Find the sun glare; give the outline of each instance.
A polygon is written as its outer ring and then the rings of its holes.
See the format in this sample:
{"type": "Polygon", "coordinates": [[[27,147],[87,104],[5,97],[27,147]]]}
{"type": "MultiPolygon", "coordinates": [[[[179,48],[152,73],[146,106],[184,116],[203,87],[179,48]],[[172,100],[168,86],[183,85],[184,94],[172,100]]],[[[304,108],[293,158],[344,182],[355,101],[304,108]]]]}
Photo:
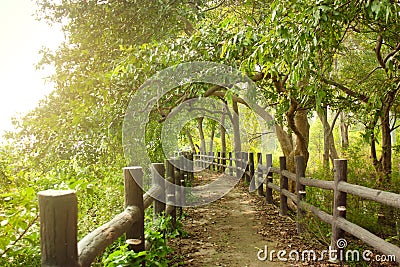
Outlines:
{"type": "Polygon", "coordinates": [[[43,22],[37,22],[33,16],[36,8],[34,1],[28,0],[0,0],[0,34],[1,38],[0,47],[0,86],[1,90],[0,105],[0,137],[4,131],[12,129],[11,121],[11,117],[21,113],[25,113],[35,107],[40,99],[44,98],[52,89],[51,85],[44,83],[44,78],[50,74],[52,70],[40,71],[35,70],[35,65],[40,59],[39,50],[44,46],[55,49],[62,40],[63,36],[60,29],[51,28],[43,22]]]}

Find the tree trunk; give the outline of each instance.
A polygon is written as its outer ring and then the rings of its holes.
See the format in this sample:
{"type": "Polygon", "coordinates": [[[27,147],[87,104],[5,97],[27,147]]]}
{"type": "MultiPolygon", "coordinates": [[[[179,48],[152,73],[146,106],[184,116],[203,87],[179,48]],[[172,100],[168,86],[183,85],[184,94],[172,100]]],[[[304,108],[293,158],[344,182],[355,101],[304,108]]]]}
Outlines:
{"type": "Polygon", "coordinates": [[[334,163],[333,163],[335,159],[339,159],[339,157],[335,144],[334,138],[332,133],[333,127],[333,125],[332,124],[331,130],[330,137],[329,135],[330,143],[330,156],[332,164],[332,167],[334,163]]]}
{"type": "Polygon", "coordinates": [[[308,162],[309,154],[308,150],[309,136],[309,130],[310,126],[308,122],[307,114],[307,110],[299,108],[297,101],[291,98],[291,104],[289,109],[286,115],[288,123],[289,128],[292,130],[296,137],[295,147],[290,156],[288,165],[294,170],[294,156],[300,155],[304,157],[305,165],[306,167],[308,162]]]}
{"type": "Polygon", "coordinates": [[[234,133],[234,148],[235,152],[241,152],[241,142],[240,133],[239,120],[239,116],[238,103],[235,101],[233,101],[232,104],[233,112],[232,117],[232,121],[234,133]]]}
{"type": "Polygon", "coordinates": [[[288,159],[290,155],[293,150],[293,140],[288,132],[283,129],[283,126],[282,126],[278,124],[275,125],[277,138],[281,147],[281,149],[285,157],[288,159]]]}
{"type": "Polygon", "coordinates": [[[200,139],[201,143],[200,150],[201,154],[205,154],[206,152],[206,144],[204,134],[203,127],[203,123],[204,117],[200,117],[202,118],[197,118],[197,123],[200,139]]]}
{"type": "Polygon", "coordinates": [[[340,124],[341,142],[341,146],[343,149],[347,149],[349,145],[349,141],[348,130],[349,126],[346,120],[346,116],[344,112],[340,112],[340,124]]]}
{"type": "Polygon", "coordinates": [[[333,161],[338,158],[338,154],[336,149],[333,135],[333,131],[337,117],[339,114],[336,115],[332,123],[332,125],[329,124],[328,119],[328,109],[329,108],[325,107],[321,111],[317,111],[318,116],[320,119],[323,125],[324,135],[324,146],[323,165],[325,170],[329,172],[330,166],[330,160],[332,161],[332,165],[333,165],[333,161]]]}
{"type": "MultiPolygon", "coordinates": [[[[221,157],[225,158],[226,157],[227,157],[226,141],[226,137],[225,120],[225,112],[227,112],[226,108],[224,107],[222,111],[223,111],[222,117],[221,118],[220,129],[221,147],[221,157]]],[[[224,158],[222,161],[222,165],[226,166],[226,161],[224,158]]],[[[221,167],[222,172],[225,172],[225,167],[221,167]]]]}
{"type": "Polygon", "coordinates": [[[390,186],[390,177],[392,170],[392,151],[390,121],[389,115],[391,104],[389,103],[384,103],[381,118],[382,144],[382,156],[381,154],[382,170],[383,172],[381,177],[378,177],[378,185],[383,186],[383,189],[387,189],[386,186],[390,186]]]}
{"type": "MultiPolygon", "coordinates": [[[[304,157],[305,168],[307,168],[307,164],[309,156],[308,148],[309,138],[309,130],[310,126],[308,122],[307,111],[301,109],[296,111],[294,116],[293,121],[289,122],[289,125],[292,131],[295,133],[296,139],[295,145],[293,150],[290,154],[288,164],[288,168],[291,172],[295,172],[295,164],[294,160],[295,156],[300,155],[304,157]]],[[[292,180],[289,184],[289,189],[291,192],[295,192],[296,186],[292,180]]],[[[290,117],[289,120],[293,120],[290,117]]]]}
{"type": "Polygon", "coordinates": [[[323,150],[324,148],[323,157],[323,167],[325,171],[329,170],[330,166],[330,137],[329,139],[330,132],[330,128],[331,128],[328,122],[328,111],[327,107],[323,107],[321,110],[317,110],[317,114],[323,126],[323,150]]]}
{"type": "MultiPolygon", "coordinates": [[[[290,148],[291,138],[291,133],[283,134],[282,127],[277,127],[277,133],[278,139],[281,143],[281,147],[285,149],[282,149],[284,153],[289,153],[289,155],[285,155],[287,158],[287,169],[291,172],[295,172],[295,167],[294,156],[300,155],[304,157],[305,168],[306,168],[309,156],[308,148],[309,138],[309,130],[310,126],[308,122],[307,114],[307,110],[303,109],[299,107],[299,103],[292,97],[290,99],[290,105],[288,110],[286,113],[286,117],[288,125],[289,130],[295,134],[296,139],[294,147],[292,145],[292,151],[284,151],[289,148],[290,148]]],[[[276,76],[273,80],[274,86],[278,93],[285,92],[285,83],[287,79],[287,76],[279,80],[276,76]]],[[[289,186],[289,190],[294,193],[295,190],[295,183],[290,181],[289,186]]]]}
{"type": "Polygon", "coordinates": [[[307,110],[298,110],[294,118],[296,130],[295,131],[293,127],[292,129],[293,131],[296,135],[296,144],[294,148],[295,154],[295,156],[299,155],[304,156],[305,166],[307,166],[307,164],[309,156],[308,148],[309,142],[309,132],[310,126],[308,120],[307,114],[307,110]]]}
{"type": "Polygon", "coordinates": [[[375,128],[377,124],[378,116],[376,116],[373,118],[374,119],[369,121],[365,128],[366,133],[369,135],[370,149],[370,158],[372,159],[372,163],[376,173],[380,173],[381,171],[381,164],[377,157],[376,143],[375,128]]]}
{"type": "MultiPolygon", "coordinates": [[[[389,190],[391,186],[392,159],[391,129],[390,128],[390,113],[391,103],[389,99],[384,99],[386,100],[383,105],[382,113],[380,118],[381,122],[382,142],[382,152],[380,161],[381,163],[381,172],[377,174],[378,179],[377,183],[379,188],[383,190],[389,190]]],[[[383,227],[395,227],[394,212],[394,208],[382,204],[380,207],[378,217],[378,224],[383,226],[381,230],[383,233],[387,230],[383,227]]]]}
{"type": "Polygon", "coordinates": [[[226,155],[226,137],[225,120],[225,108],[224,108],[223,112],[221,119],[220,129],[221,143],[221,152],[224,154],[222,155],[226,155]]]}
{"type": "Polygon", "coordinates": [[[214,136],[215,138],[216,123],[215,125],[214,120],[212,123],[211,132],[209,146],[209,151],[212,152],[213,152],[214,136]]]}
{"type": "Polygon", "coordinates": [[[186,127],[184,128],[185,134],[189,142],[192,152],[192,153],[196,153],[196,148],[194,144],[192,135],[191,134],[190,129],[189,131],[186,127]]]}

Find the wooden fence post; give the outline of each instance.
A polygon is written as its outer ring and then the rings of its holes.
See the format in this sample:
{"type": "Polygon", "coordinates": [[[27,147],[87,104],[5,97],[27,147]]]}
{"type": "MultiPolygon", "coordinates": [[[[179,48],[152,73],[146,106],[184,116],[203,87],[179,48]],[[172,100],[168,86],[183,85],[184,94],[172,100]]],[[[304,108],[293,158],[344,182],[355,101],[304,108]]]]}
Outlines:
{"type": "Polygon", "coordinates": [[[177,169],[179,174],[177,178],[177,185],[181,186],[179,187],[177,187],[178,194],[179,198],[178,197],[179,209],[179,213],[181,217],[183,213],[183,206],[186,201],[185,194],[185,172],[184,168],[185,160],[183,156],[182,156],[178,158],[179,164],[177,169]]]}
{"type": "Polygon", "coordinates": [[[221,162],[222,166],[221,167],[221,172],[224,173],[226,168],[226,152],[221,152],[222,161],[221,162]]]}
{"type": "Polygon", "coordinates": [[[280,177],[280,215],[282,216],[286,216],[287,214],[288,207],[287,200],[287,196],[283,194],[283,190],[288,190],[288,178],[281,173],[283,172],[281,171],[286,170],[286,158],[287,157],[283,156],[279,158],[280,164],[280,172],[281,170],[280,177]]]}
{"type": "Polygon", "coordinates": [[[161,190],[161,194],[160,194],[159,198],[154,200],[154,218],[156,218],[162,214],[165,210],[165,178],[164,180],[165,174],[165,167],[163,163],[152,163],[152,169],[153,175],[152,173],[153,180],[153,184],[160,186],[161,190]]]}
{"type": "Polygon", "coordinates": [[[243,156],[244,162],[243,161],[244,167],[243,165],[244,171],[244,180],[248,183],[250,183],[249,166],[249,156],[248,152],[243,152],[243,156]]]}
{"type": "MultiPolygon", "coordinates": [[[[190,185],[189,178],[189,171],[188,171],[190,167],[190,163],[189,158],[190,153],[186,153],[182,159],[182,161],[183,175],[184,184],[186,187],[189,183],[190,185]]],[[[185,197],[186,199],[186,195],[185,193],[185,197]]]]}
{"type": "Polygon", "coordinates": [[[305,212],[301,209],[300,208],[300,202],[304,200],[306,196],[306,192],[305,185],[301,185],[300,179],[301,177],[305,177],[305,166],[304,157],[302,156],[295,156],[296,174],[296,182],[297,204],[297,230],[298,234],[300,234],[304,232],[306,228],[304,220],[305,220],[305,212]]]}
{"type": "MultiPolygon", "coordinates": [[[[343,247],[338,247],[337,242],[340,239],[344,237],[344,231],[338,227],[336,223],[336,219],[340,217],[346,218],[347,193],[339,191],[338,186],[340,182],[347,182],[347,160],[343,159],[334,159],[334,193],[333,214],[332,229],[331,244],[332,250],[343,250],[343,247]]],[[[339,251],[337,255],[344,255],[339,253],[339,251]]]]}
{"type": "Polygon", "coordinates": [[[242,165],[241,159],[242,153],[240,152],[235,152],[235,165],[236,175],[238,182],[241,178],[241,174],[242,170],[241,171],[242,165]]]}
{"type": "Polygon", "coordinates": [[[188,179],[191,187],[194,177],[194,155],[193,153],[189,153],[188,158],[188,179]]]}
{"type": "Polygon", "coordinates": [[[206,164],[207,166],[208,164],[207,169],[212,170],[211,167],[212,169],[212,165],[210,161],[211,157],[211,152],[207,152],[206,154],[206,158],[205,158],[207,163],[206,164]]]}
{"type": "Polygon", "coordinates": [[[201,160],[201,153],[199,152],[195,154],[195,158],[197,159],[195,163],[195,167],[200,168],[202,167],[201,160]]]}
{"type": "Polygon", "coordinates": [[[257,153],[257,177],[258,195],[260,196],[264,196],[263,185],[263,172],[261,168],[262,164],[262,153],[257,153]]]}
{"type": "Polygon", "coordinates": [[[196,155],[197,161],[195,166],[199,168],[203,167],[202,166],[201,161],[201,155],[200,150],[196,155]]]}
{"type": "Polygon", "coordinates": [[[210,170],[212,171],[214,166],[213,163],[213,152],[208,152],[208,156],[209,170],[210,170]]]}
{"type": "Polygon", "coordinates": [[[238,179],[241,180],[244,174],[243,165],[244,167],[243,161],[244,161],[243,157],[243,153],[241,151],[239,152],[238,153],[238,171],[239,169],[238,173],[239,175],[238,179]]]}
{"type": "Polygon", "coordinates": [[[78,208],[77,199],[75,191],[69,190],[46,190],[38,193],[39,206],[40,226],[41,261],[41,266],[47,267],[68,266],[76,267],[79,266],[78,260],[77,239],[77,230],[78,208]]]}
{"type": "Polygon", "coordinates": [[[173,161],[174,176],[175,192],[175,200],[174,204],[176,211],[177,215],[178,214],[179,208],[178,208],[181,202],[181,198],[180,183],[181,180],[180,175],[181,175],[180,170],[177,166],[179,165],[179,158],[175,158],[174,156],[173,161]]]}
{"type": "Polygon", "coordinates": [[[250,152],[252,153],[249,153],[249,172],[250,186],[252,188],[255,190],[256,183],[255,170],[254,157],[254,153],[250,152]]]}
{"type": "Polygon", "coordinates": [[[211,166],[211,170],[213,171],[217,170],[217,165],[215,163],[215,152],[212,151],[210,152],[211,156],[211,160],[210,158],[211,166]]]}
{"type": "Polygon", "coordinates": [[[175,190],[174,186],[175,182],[175,169],[173,165],[170,160],[166,160],[166,171],[167,183],[170,182],[166,188],[167,197],[166,198],[166,203],[168,209],[168,206],[173,207],[173,208],[170,214],[171,215],[173,227],[177,226],[176,225],[176,208],[174,207],[176,202],[175,194],[175,190]]]}
{"type": "Polygon", "coordinates": [[[124,179],[125,209],[129,206],[136,206],[139,210],[138,217],[138,221],[132,225],[131,229],[126,232],[126,240],[132,239],[136,240],[130,246],[133,251],[137,252],[145,250],[144,222],[144,210],[143,195],[143,191],[141,187],[143,182],[143,171],[141,167],[126,167],[123,169],[124,175],[124,179]]]}
{"type": "MultiPolygon", "coordinates": [[[[268,185],[268,183],[272,183],[273,181],[272,172],[267,172],[266,175],[265,183],[266,185],[266,192],[265,196],[266,198],[266,202],[270,204],[273,204],[273,195],[272,190],[268,185]]],[[[272,166],[272,154],[267,154],[266,157],[266,167],[269,168],[272,166]]]]}
{"type": "Polygon", "coordinates": [[[203,169],[203,162],[202,164],[203,158],[201,153],[199,150],[198,155],[198,160],[199,158],[198,167],[202,169],[203,169]]]}
{"type": "Polygon", "coordinates": [[[213,152],[208,152],[208,156],[207,160],[209,165],[209,170],[212,170],[213,166],[212,161],[212,154],[211,153],[213,152]]]}
{"type": "Polygon", "coordinates": [[[216,168],[218,172],[220,172],[222,168],[221,167],[222,162],[221,157],[221,152],[217,152],[217,164],[216,168]]]}
{"type": "Polygon", "coordinates": [[[232,176],[233,176],[233,163],[232,152],[229,152],[229,175],[232,176]]]}

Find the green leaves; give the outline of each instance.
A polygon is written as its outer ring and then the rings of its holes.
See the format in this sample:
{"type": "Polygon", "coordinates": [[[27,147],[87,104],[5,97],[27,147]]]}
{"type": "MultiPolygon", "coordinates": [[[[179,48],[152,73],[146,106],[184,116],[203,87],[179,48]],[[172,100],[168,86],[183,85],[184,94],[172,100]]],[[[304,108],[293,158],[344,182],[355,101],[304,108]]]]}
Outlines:
{"type": "Polygon", "coordinates": [[[128,249],[128,244],[121,246],[106,257],[103,257],[102,263],[105,267],[134,266],[138,266],[145,262],[146,266],[168,267],[170,262],[168,255],[173,251],[167,244],[168,238],[176,238],[177,236],[182,234],[180,227],[179,220],[177,223],[178,228],[172,231],[171,232],[172,226],[171,216],[160,216],[155,222],[151,217],[146,215],[145,222],[145,239],[150,243],[150,247],[148,250],[139,252],[134,252],[128,249]]]}
{"type": "Polygon", "coordinates": [[[1,205],[0,212],[0,264],[4,266],[7,259],[7,261],[18,265],[19,260],[21,265],[28,264],[28,257],[31,263],[39,261],[39,247],[38,230],[39,224],[35,190],[30,187],[20,187],[18,191],[14,190],[8,193],[0,194],[0,201],[1,205]]]}

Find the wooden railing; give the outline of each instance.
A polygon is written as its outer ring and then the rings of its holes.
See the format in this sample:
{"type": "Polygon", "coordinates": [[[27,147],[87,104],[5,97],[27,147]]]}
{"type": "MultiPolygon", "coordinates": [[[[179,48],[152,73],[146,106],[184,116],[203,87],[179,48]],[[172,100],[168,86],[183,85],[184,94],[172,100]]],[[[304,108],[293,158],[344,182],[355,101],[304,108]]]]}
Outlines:
{"type": "Polygon", "coordinates": [[[272,166],[272,154],[267,154],[265,158],[266,164],[263,164],[263,159],[262,154],[257,153],[257,168],[255,168],[254,153],[240,152],[236,152],[234,158],[230,152],[226,158],[221,152],[216,155],[213,152],[206,155],[195,154],[195,165],[199,168],[205,168],[222,171],[226,169],[227,173],[232,176],[234,173],[250,183],[250,188],[254,188],[258,187],[258,194],[265,196],[266,203],[273,203],[273,197],[272,190],[278,191],[280,198],[280,214],[284,216],[287,215],[288,207],[288,199],[292,200],[297,206],[297,230],[300,235],[305,229],[305,219],[308,212],[312,213],[320,219],[332,226],[331,245],[332,250],[342,250],[337,245],[337,241],[344,237],[344,232],[351,234],[381,252],[387,255],[394,256],[396,261],[400,264],[400,248],[386,241],[358,225],[346,220],[347,200],[347,194],[349,194],[384,204],[396,208],[400,208],[400,195],[385,191],[373,189],[367,187],[351,184],[347,182],[347,160],[343,159],[338,159],[334,160],[334,180],[330,181],[314,179],[305,177],[305,167],[303,156],[295,156],[296,174],[286,170],[286,157],[279,157],[280,166],[277,168],[272,166]],[[333,213],[329,214],[318,208],[306,202],[306,186],[314,187],[327,190],[333,190],[334,194],[333,207],[333,213]],[[289,180],[295,182],[296,186],[295,192],[290,192],[288,188],[289,180]],[[279,175],[279,184],[273,183],[273,174],[279,175]],[[265,183],[265,193],[264,195],[263,188],[265,183]]]}
{"type": "Polygon", "coordinates": [[[133,251],[145,251],[144,228],[144,212],[154,201],[154,217],[164,213],[172,216],[172,223],[175,227],[177,203],[185,204],[185,193],[173,184],[181,185],[193,177],[191,172],[181,170],[173,165],[173,161],[182,160],[184,163],[183,156],[178,159],[171,159],[164,163],[152,163],[152,186],[144,195],[141,187],[143,179],[143,172],[141,167],[127,167],[123,169],[124,179],[124,190],[125,210],[106,223],[85,236],[79,242],[77,241],[78,207],[76,192],[72,190],[46,190],[38,193],[39,205],[41,249],[41,260],[42,266],[90,266],[97,256],[122,235],[126,234],[127,242],[133,251]]]}

